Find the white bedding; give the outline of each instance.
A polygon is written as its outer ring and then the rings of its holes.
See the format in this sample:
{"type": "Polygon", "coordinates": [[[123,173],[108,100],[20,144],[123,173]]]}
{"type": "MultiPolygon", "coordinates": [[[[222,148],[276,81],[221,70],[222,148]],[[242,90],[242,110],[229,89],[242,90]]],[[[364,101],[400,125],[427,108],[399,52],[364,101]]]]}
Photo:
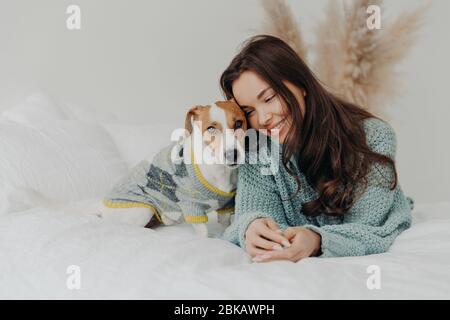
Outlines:
{"type": "MultiPolygon", "coordinates": [[[[216,238],[200,240],[187,225],[159,228],[155,230],[114,224],[103,220],[90,213],[94,202],[85,201],[60,209],[40,207],[0,216],[0,299],[20,298],[93,299],[311,299],[420,299],[450,299],[450,202],[431,205],[418,205],[414,213],[414,225],[398,238],[388,253],[362,257],[324,259],[311,257],[298,263],[276,262],[265,264],[254,264],[240,248],[216,238]],[[369,290],[366,284],[368,276],[367,269],[371,265],[380,266],[381,289],[369,290]],[[68,289],[66,283],[69,276],[66,269],[71,265],[80,266],[80,289],[68,289]]],[[[210,226],[217,235],[221,229],[212,216],[210,226]]]]}
{"type": "MultiPolygon", "coordinates": [[[[73,106],[69,108],[56,105],[53,100],[39,93],[27,99],[25,104],[7,110],[0,119],[0,299],[111,299],[339,299],[450,298],[450,203],[416,205],[413,215],[413,226],[399,236],[388,253],[363,257],[323,259],[313,258],[303,260],[298,263],[278,262],[267,264],[254,264],[243,250],[217,238],[199,239],[189,225],[163,227],[155,230],[116,224],[96,217],[96,204],[104,192],[130,167],[165,143],[167,125],[134,126],[113,122],[115,117],[100,115],[97,119],[108,119],[109,123],[98,123],[94,116],[73,106]],[[381,289],[369,290],[367,286],[368,266],[379,266],[381,289]],[[78,269],[80,273],[80,289],[74,289],[70,286],[78,269]]],[[[210,225],[216,236],[222,231],[212,215],[210,225]]]]}

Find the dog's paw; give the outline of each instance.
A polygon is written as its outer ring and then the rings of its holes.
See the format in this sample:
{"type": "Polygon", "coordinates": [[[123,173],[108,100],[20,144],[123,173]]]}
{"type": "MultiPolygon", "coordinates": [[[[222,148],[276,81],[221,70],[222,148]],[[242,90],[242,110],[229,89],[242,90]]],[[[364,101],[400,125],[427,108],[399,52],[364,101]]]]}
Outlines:
{"type": "Polygon", "coordinates": [[[181,212],[164,212],[161,217],[162,221],[164,224],[165,225],[172,225],[178,222],[179,221],[182,214],[181,212]]]}
{"type": "Polygon", "coordinates": [[[199,236],[206,238],[208,237],[208,229],[205,223],[197,223],[193,224],[194,229],[199,236]]]}
{"type": "Polygon", "coordinates": [[[161,219],[164,225],[172,225],[176,223],[176,221],[171,219],[165,215],[163,215],[162,214],[161,219]]]}

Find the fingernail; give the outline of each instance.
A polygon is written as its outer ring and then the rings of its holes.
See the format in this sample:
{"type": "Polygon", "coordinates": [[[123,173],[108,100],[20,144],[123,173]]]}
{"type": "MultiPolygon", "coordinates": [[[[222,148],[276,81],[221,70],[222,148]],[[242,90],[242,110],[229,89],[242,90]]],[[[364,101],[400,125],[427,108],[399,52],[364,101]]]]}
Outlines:
{"type": "Polygon", "coordinates": [[[290,246],[290,245],[289,241],[285,240],[284,239],[282,243],[284,247],[289,248],[290,246]]]}
{"type": "Polygon", "coordinates": [[[269,258],[272,256],[269,254],[265,254],[259,257],[261,257],[261,260],[264,260],[269,258]]]}
{"type": "Polygon", "coordinates": [[[279,229],[275,231],[278,232],[276,233],[283,234],[283,231],[279,229]]]}
{"type": "Polygon", "coordinates": [[[283,249],[279,244],[277,244],[273,246],[273,250],[280,251],[284,250],[283,249]]]}

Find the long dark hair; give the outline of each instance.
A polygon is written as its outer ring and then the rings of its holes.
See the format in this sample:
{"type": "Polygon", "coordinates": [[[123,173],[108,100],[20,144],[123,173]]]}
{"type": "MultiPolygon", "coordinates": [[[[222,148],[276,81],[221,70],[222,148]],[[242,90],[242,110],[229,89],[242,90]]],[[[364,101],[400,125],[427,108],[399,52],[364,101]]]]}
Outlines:
{"type": "Polygon", "coordinates": [[[309,184],[314,188],[318,195],[316,200],[303,204],[303,214],[313,216],[323,214],[338,216],[346,213],[353,205],[357,197],[361,195],[367,186],[371,164],[375,162],[386,163],[393,168],[394,178],[391,184],[392,191],[397,185],[397,173],[394,160],[384,155],[373,152],[368,146],[363,123],[365,119],[377,117],[360,107],[346,101],[328,91],[323,87],[309,68],[293,49],[279,38],[267,35],[258,35],[249,39],[221,76],[220,85],[224,96],[228,99],[234,98],[232,87],[233,83],[244,71],[253,71],[263,78],[286,103],[288,116],[292,117],[292,126],[283,144],[282,164],[297,181],[298,186],[296,194],[301,189],[300,180],[287,165],[292,156],[295,155],[298,167],[305,176],[309,184]],[[305,113],[302,115],[299,103],[293,94],[285,85],[282,80],[286,80],[296,86],[305,90],[307,94],[305,98],[305,113]],[[357,195],[358,183],[362,183],[363,187],[357,195]]]}

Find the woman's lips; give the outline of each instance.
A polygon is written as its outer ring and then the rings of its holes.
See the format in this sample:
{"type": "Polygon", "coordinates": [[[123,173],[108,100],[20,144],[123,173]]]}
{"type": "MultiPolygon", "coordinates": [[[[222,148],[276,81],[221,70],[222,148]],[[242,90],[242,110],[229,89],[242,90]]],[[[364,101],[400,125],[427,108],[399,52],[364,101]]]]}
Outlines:
{"type": "Polygon", "coordinates": [[[268,135],[272,135],[273,132],[271,131],[276,131],[277,129],[279,136],[281,132],[284,127],[286,120],[287,119],[284,119],[282,120],[275,126],[269,129],[267,129],[267,131],[268,135]]]}

